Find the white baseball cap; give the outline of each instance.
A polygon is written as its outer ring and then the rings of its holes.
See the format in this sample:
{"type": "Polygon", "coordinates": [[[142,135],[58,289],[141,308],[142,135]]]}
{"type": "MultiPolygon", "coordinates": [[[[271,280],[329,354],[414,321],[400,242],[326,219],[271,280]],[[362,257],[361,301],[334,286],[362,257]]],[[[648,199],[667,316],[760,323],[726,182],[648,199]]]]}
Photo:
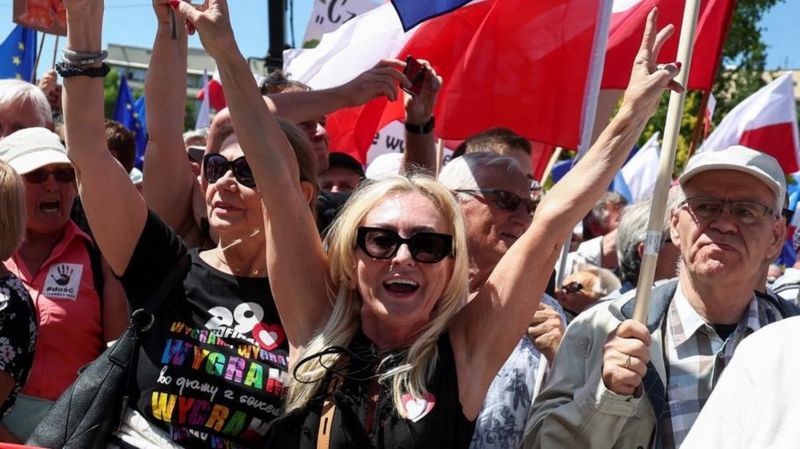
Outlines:
{"type": "Polygon", "coordinates": [[[732,170],[745,173],[758,179],[774,192],[779,204],[783,205],[786,193],[786,182],[784,172],[776,159],[765,153],[740,145],[734,145],[720,151],[709,151],[698,154],[689,159],[688,163],[683,173],[679,178],[680,185],[684,186],[689,180],[698,174],[713,170],[732,170]]]}
{"type": "Polygon", "coordinates": [[[0,141],[0,159],[8,163],[18,174],[23,175],[50,164],[62,163],[72,165],[66,151],[57,134],[43,127],[34,127],[20,130],[13,133],[0,141]]]}
{"type": "Polygon", "coordinates": [[[365,172],[366,178],[374,180],[380,180],[387,179],[394,176],[400,176],[401,172],[403,153],[386,153],[378,156],[368,165],[365,172]]]}

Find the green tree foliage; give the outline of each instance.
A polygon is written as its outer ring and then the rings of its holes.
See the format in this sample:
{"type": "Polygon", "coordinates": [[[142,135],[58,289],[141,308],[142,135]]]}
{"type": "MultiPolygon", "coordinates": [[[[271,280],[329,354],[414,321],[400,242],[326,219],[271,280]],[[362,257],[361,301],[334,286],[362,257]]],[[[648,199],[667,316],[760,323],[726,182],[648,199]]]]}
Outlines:
{"type": "MultiPolygon", "coordinates": [[[[736,105],[766,84],[764,77],[766,58],[766,45],[762,39],[762,29],[759,24],[764,14],[775,5],[785,0],[738,0],[735,12],[723,50],[722,65],[718,71],[712,91],[718,102],[714,115],[714,122],[718,123],[736,105]]],[[[688,93],[681,123],[681,128],[676,157],[675,172],[679,173],[685,164],[688,154],[693,131],[696,124],[702,100],[702,92],[694,91],[688,93]]],[[[665,95],[657,112],[649,122],[639,142],[644,143],[655,131],[663,131],[667,113],[668,95],[665,95]]]]}
{"type": "Polygon", "coordinates": [[[113,68],[104,79],[104,105],[106,118],[111,119],[113,114],[119,90],[120,74],[113,68]]]}

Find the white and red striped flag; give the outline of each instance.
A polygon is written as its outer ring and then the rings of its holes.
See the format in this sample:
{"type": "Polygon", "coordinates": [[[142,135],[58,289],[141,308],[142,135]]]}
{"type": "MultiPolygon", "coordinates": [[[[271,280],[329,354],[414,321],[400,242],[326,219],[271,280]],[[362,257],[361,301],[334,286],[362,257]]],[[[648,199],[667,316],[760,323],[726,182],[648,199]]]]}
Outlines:
{"type": "Polygon", "coordinates": [[[800,143],[794,94],[794,81],[791,71],[776,79],[740,103],[731,110],[697,152],[722,150],[732,145],[739,144],[764,152],[776,158],[785,172],[790,173],[800,170],[800,143]]]}

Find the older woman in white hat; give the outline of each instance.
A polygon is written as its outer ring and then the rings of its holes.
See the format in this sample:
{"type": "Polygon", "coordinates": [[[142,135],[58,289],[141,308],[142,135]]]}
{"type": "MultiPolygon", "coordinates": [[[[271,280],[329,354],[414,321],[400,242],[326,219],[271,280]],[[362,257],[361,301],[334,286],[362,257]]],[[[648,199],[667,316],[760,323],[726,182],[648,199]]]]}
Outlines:
{"type": "Polygon", "coordinates": [[[70,213],[77,194],[74,169],[58,136],[47,128],[35,127],[17,131],[0,141],[0,159],[8,163],[24,180],[27,217],[24,242],[3,265],[22,281],[35,302],[38,318],[39,332],[31,374],[17,401],[17,405],[2,422],[16,438],[24,441],[57,398],[75,380],[79,368],[94,360],[103,350],[107,341],[115,339],[124,329],[127,317],[125,301],[118,283],[110,274],[102,275],[106,268],[91,238],[70,219],[70,213]]]}

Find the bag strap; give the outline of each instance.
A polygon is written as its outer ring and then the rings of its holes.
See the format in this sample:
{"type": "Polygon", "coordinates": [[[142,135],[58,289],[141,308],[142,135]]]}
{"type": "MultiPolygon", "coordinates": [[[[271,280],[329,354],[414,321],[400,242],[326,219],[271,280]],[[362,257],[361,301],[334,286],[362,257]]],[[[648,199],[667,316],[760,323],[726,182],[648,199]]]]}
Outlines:
{"type": "Polygon", "coordinates": [[[185,250],[174,266],[173,266],[152,295],[142,308],[135,310],[131,315],[131,327],[138,333],[146,332],[152,325],[155,319],[154,314],[158,310],[175,287],[188,270],[190,260],[185,250]]]}
{"type": "Polygon", "coordinates": [[[129,331],[133,333],[134,346],[127,364],[127,376],[124,393],[122,398],[117,423],[117,431],[121,425],[130,399],[130,393],[136,373],[139,348],[141,343],[140,336],[150,329],[155,319],[154,313],[158,310],[165,300],[188,270],[190,259],[184,249],[177,262],[158,286],[155,292],[149,299],[142,308],[135,310],[131,315],[130,320],[129,331]]]}
{"type": "Polygon", "coordinates": [[[329,449],[330,443],[330,438],[336,407],[334,399],[334,394],[343,380],[339,374],[334,373],[328,385],[325,398],[322,409],[322,413],[320,417],[316,449],[329,449]]]}

